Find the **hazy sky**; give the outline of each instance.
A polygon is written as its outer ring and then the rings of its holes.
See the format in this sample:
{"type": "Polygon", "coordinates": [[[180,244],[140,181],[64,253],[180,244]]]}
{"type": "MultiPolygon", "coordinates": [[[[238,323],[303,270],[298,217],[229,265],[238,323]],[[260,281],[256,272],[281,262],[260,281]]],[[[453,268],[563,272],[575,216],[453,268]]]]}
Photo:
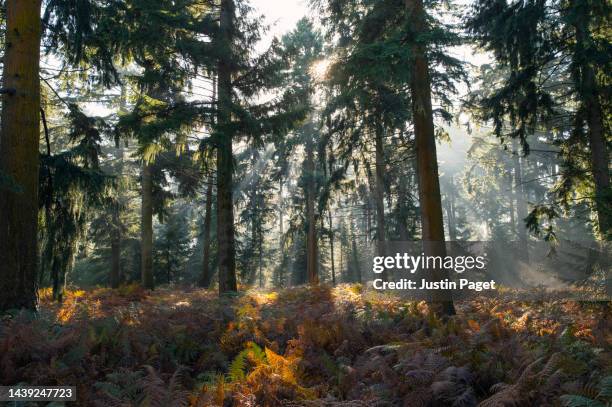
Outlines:
{"type": "Polygon", "coordinates": [[[251,4],[254,9],[256,14],[265,16],[267,24],[272,25],[270,35],[280,36],[293,29],[298,21],[303,17],[311,14],[308,4],[308,0],[251,0],[251,4]]]}

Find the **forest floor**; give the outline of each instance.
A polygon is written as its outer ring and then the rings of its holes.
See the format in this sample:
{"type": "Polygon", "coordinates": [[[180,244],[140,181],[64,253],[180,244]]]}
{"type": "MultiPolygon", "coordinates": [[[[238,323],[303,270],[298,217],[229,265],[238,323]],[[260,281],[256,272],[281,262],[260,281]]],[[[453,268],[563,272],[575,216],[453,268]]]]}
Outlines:
{"type": "Polygon", "coordinates": [[[425,303],[406,303],[396,298],[364,290],[361,285],[344,285],[337,287],[295,288],[278,291],[248,291],[232,298],[219,299],[214,291],[190,289],[158,289],[151,293],[132,285],[116,290],[68,291],[61,306],[50,301],[48,292],[41,292],[41,312],[5,316],[0,323],[0,384],[77,385],[78,406],[124,406],[459,406],[556,406],[581,401],[580,395],[604,403],[612,396],[612,368],[610,303],[551,301],[527,303],[505,298],[478,297],[456,303],[458,315],[444,322],[431,315],[425,303]]]}

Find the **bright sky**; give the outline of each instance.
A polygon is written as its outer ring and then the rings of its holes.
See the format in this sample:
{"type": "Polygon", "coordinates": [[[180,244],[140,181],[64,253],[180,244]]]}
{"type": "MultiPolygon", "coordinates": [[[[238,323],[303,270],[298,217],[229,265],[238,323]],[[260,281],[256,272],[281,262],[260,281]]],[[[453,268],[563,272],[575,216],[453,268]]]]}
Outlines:
{"type": "Polygon", "coordinates": [[[308,5],[308,0],[251,0],[251,5],[254,9],[256,15],[263,15],[267,24],[271,26],[269,37],[275,36],[280,37],[285,33],[293,29],[298,21],[305,16],[310,16],[311,12],[308,5]]]}

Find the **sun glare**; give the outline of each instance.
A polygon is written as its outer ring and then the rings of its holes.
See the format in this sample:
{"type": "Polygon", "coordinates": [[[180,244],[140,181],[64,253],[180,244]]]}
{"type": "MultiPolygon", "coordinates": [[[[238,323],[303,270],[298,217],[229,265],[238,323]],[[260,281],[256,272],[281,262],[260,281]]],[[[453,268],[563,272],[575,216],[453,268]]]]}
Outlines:
{"type": "Polygon", "coordinates": [[[332,62],[328,59],[324,59],[316,62],[311,66],[311,73],[315,79],[320,80],[326,79],[327,77],[329,68],[332,62]]]}

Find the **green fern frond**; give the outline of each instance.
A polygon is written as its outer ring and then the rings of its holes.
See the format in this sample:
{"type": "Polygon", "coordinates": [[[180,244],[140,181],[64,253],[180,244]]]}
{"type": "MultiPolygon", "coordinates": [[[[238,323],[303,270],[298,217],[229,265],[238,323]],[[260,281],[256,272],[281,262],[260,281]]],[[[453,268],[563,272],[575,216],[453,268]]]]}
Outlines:
{"type": "Polygon", "coordinates": [[[577,395],[565,395],[560,397],[565,407],[605,407],[605,405],[598,401],[590,399],[589,398],[577,395]]]}
{"type": "Polygon", "coordinates": [[[246,378],[247,370],[247,361],[255,365],[266,363],[266,355],[264,350],[259,346],[253,342],[248,342],[245,349],[240,352],[234,359],[230,365],[228,375],[230,381],[235,382],[244,380],[246,378]]]}
{"type": "Polygon", "coordinates": [[[600,392],[598,396],[598,397],[608,401],[612,401],[612,376],[606,376],[601,380],[599,388],[600,388],[600,392]]]}
{"type": "Polygon", "coordinates": [[[228,376],[231,382],[235,382],[240,381],[244,379],[246,375],[245,371],[246,365],[246,357],[248,352],[248,348],[242,351],[234,358],[229,367],[228,376]]]}
{"type": "MultiPolygon", "coordinates": [[[[595,399],[580,395],[565,395],[561,396],[561,400],[566,407],[603,407],[610,406],[612,401],[612,376],[607,376],[602,379],[597,387],[599,391],[595,399]]],[[[588,384],[585,388],[589,388],[588,384]]]]}

